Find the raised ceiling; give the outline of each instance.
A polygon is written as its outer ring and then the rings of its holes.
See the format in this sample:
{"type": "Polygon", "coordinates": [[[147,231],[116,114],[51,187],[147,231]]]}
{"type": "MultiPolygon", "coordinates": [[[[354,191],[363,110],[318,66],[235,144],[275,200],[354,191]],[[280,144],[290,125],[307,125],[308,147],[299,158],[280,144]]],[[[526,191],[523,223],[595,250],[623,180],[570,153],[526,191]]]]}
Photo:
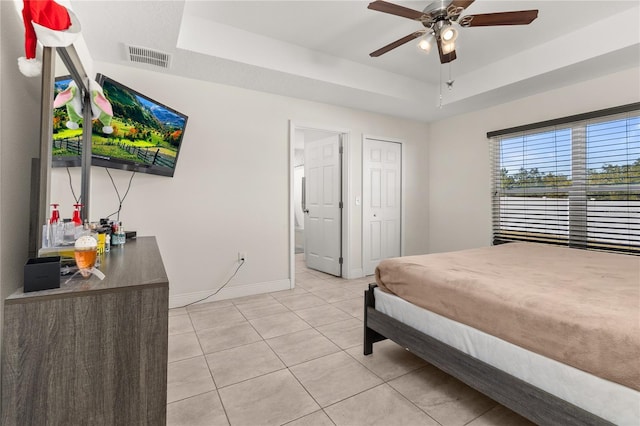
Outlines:
{"type": "MultiPolygon", "coordinates": [[[[365,110],[422,121],[428,121],[496,104],[575,82],[640,65],[640,2],[635,0],[619,1],[504,1],[476,0],[462,15],[539,8],[539,18],[527,26],[461,28],[456,45],[458,59],[447,65],[440,65],[436,51],[426,55],[411,42],[377,58],[369,58],[369,53],[422,27],[418,22],[366,9],[368,1],[70,1],[81,21],[83,36],[94,60],[149,69],[155,71],[365,110]],[[128,62],[125,45],[141,46],[171,54],[171,66],[167,69],[128,62]],[[454,80],[453,89],[441,88],[448,79],[454,80]]],[[[395,2],[417,10],[423,10],[429,2],[395,2]]]]}

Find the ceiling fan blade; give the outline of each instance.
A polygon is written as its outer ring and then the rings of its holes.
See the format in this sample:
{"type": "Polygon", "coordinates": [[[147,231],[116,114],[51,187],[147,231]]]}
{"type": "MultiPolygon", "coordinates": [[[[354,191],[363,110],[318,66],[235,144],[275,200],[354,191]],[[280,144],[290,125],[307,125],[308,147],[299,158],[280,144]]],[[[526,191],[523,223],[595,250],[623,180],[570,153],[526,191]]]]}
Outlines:
{"type": "Polygon", "coordinates": [[[440,40],[438,40],[437,45],[441,64],[449,63],[450,62],[456,59],[457,57],[455,50],[451,50],[451,51],[447,53],[443,53],[442,45],[440,40]]]}
{"type": "Polygon", "coordinates": [[[449,7],[453,6],[453,7],[465,9],[469,7],[475,0],[453,0],[450,5],[449,7]]]}
{"type": "Polygon", "coordinates": [[[368,5],[368,9],[382,12],[411,19],[420,21],[424,18],[428,18],[428,16],[422,12],[402,6],[391,3],[381,0],[377,0],[372,2],[368,5]]]}
{"type": "Polygon", "coordinates": [[[525,25],[530,23],[538,17],[538,10],[525,10],[523,11],[504,12],[472,15],[465,16],[459,20],[459,24],[464,27],[492,26],[507,25],[525,25]]]}
{"type": "Polygon", "coordinates": [[[420,30],[408,35],[385,46],[369,54],[372,57],[376,57],[380,56],[385,53],[402,45],[421,36],[426,33],[426,30],[420,30]]]}

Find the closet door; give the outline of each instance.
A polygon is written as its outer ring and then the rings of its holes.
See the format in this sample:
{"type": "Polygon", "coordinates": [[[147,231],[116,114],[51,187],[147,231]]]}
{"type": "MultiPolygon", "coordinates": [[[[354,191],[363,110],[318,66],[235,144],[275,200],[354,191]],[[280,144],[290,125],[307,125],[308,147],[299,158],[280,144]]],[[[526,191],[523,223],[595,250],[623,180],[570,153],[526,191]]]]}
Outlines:
{"type": "Polygon", "coordinates": [[[365,275],[372,275],[381,259],[401,256],[401,196],[402,192],[401,183],[402,145],[398,143],[366,138],[363,143],[363,267],[365,275]]]}

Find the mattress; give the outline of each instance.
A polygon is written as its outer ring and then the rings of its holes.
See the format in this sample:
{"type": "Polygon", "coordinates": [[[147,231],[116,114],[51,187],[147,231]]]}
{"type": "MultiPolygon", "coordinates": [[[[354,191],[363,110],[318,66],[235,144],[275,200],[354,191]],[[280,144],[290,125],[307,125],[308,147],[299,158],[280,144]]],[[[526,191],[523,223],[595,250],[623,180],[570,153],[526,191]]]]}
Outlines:
{"type": "Polygon", "coordinates": [[[637,426],[640,418],[640,392],[614,382],[609,381],[525,349],[496,337],[412,304],[396,296],[376,288],[374,292],[376,310],[420,331],[486,363],[493,366],[592,413],[617,425],[626,426],[637,426]]]}
{"type": "Polygon", "coordinates": [[[376,269],[376,279],[381,289],[446,318],[462,323],[530,351],[634,390],[640,390],[640,257],[530,243],[512,243],[493,247],[383,260],[376,269]]]}

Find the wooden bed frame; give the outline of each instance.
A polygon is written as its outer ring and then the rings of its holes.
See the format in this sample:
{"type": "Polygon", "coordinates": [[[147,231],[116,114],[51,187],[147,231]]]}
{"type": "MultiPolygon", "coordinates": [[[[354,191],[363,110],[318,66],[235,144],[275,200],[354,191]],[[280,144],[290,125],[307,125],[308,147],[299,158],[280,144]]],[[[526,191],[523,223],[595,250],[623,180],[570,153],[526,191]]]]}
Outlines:
{"type": "Polygon", "coordinates": [[[387,315],[375,310],[374,289],[378,284],[370,284],[369,289],[365,290],[364,305],[364,355],[370,355],[373,350],[373,343],[387,339],[391,339],[441,370],[453,376],[475,389],[537,424],[546,425],[611,425],[613,424],[589,412],[471,356],[415,329],[387,315]]]}

